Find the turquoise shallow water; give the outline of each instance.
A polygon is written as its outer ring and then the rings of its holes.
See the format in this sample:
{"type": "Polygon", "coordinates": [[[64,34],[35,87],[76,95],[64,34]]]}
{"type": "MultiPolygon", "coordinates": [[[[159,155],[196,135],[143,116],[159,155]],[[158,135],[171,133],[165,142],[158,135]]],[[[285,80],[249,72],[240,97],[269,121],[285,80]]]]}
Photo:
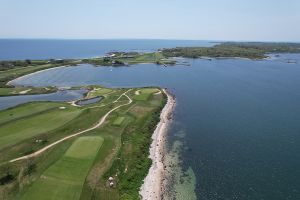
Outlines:
{"type": "MultiPolygon", "coordinates": [[[[112,87],[153,86],[167,87],[176,95],[177,105],[174,116],[174,122],[171,128],[168,140],[171,148],[174,141],[180,141],[182,145],[182,151],[178,153],[181,167],[185,172],[186,177],[194,174],[196,181],[195,190],[198,199],[279,199],[300,199],[300,81],[299,77],[300,73],[300,55],[285,54],[270,60],[254,61],[239,59],[205,60],[195,59],[197,60],[187,59],[191,66],[177,66],[165,68],[160,66],[149,64],[115,68],[107,67],[96,67],[89,65],[84,65],[51,70],[21,79],[16,84],[42,86],[52,85],[61,86],[69,86],[99,84],[112,87]],[[297,60],[296,64],[287,64],[288,59],[297,60]]],[[[178,190],[182,188],[175,186],[178,190]]]]}

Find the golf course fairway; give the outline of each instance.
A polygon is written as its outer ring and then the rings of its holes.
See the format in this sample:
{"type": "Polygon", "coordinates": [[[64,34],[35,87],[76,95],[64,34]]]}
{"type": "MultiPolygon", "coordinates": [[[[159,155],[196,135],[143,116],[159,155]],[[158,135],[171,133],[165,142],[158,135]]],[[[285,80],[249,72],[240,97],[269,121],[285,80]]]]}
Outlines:
{"type": "Polygon", "coordinates": [[[71,146],[63,156],[56,162],[45,171],[42,175],[28,190],[21,199],[27,200],[38,199],[53,200],[76,199],[80,198],[82,188],[87,174],[103,142],[103,138],[98,136],[84,136],[86,137],[81,137],[75,140],[71,146]]]}

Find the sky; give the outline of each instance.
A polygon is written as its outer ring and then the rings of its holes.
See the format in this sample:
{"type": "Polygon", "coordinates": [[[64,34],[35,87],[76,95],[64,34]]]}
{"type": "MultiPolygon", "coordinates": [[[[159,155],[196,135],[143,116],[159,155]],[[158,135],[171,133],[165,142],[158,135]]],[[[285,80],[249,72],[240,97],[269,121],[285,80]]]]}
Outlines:
{"type": "Polygon", "coordinates": [[[201,40],[222,40],[245,41],[295,41],[300,42],[300,0],[179,0],[0,0],[0,38],[47,38],[70,39],[128,39],[178,39],[201,40]]]}

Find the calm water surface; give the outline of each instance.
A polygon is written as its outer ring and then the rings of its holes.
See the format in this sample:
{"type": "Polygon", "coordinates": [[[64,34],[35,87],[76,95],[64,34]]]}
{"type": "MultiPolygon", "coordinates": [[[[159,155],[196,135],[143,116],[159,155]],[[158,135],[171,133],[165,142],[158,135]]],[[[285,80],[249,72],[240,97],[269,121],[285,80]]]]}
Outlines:
{"type": "Polygon", "coordinates": [[[58,101],[56,102],[69,101],[76,100],[82,98],[87,91],[88,90],[61,90],[54,93],[47,94],[31,95],[10,96],[6,97],[0,97],[0,110],[6,109],[21,104],[29,102],[38,101],[58,101]]]}
{"type": "Polygon", "coordinates": [[[148,52],[150,51],[154,51],[160,48],[165,48],[193,46],[212,46],[216,44],[208,41],[182,40],[121,40],[123,39],[117,40],[59,40],[47,39],[49,40],[41,39],[0,39],[0,60],[14,60],[37,59],[64,58],[81,58],[101,56],[111,51],[137,51],[141,52],[144,51],[148,52]]]}
{"type": "Polygon", "coordinates": [[[82,106],[91,104],[99,102],[102,98],[103,97],[97,97],[93,98],[80,100],[76,102],[77,105],[82,106]]]}
{"type": "Polygon", "coordinates": [[[176,96],[178,104],[175,111],[174,122],[169,135],[169,141],[177,140],[178,133],[184,133],[183,143],[184,147],[181,157],[184,170],[191,167],[195,174],[197,182],[196,191],[198,198],[211,200],[220,199],[269,199],[276,200],[289,199],[293,200],[300,199],[300,80],[300,55],[285,54],[267,61],[254,61],[238,59],[209,60],[188,60],[192,66],[177,66],[165,68],[157,65],[149,64],[115,68],[107,67],[94,67],[90,65],[85,65],[55,69],[21,79],[15,84],[42,86],[54,85],[59,86],[72,86],[98,84],[113,87],[161,86],[169,88],[176,96]],[[298,62],[294,64],[286,63],[286,59],[293,59],[298,62]]]}

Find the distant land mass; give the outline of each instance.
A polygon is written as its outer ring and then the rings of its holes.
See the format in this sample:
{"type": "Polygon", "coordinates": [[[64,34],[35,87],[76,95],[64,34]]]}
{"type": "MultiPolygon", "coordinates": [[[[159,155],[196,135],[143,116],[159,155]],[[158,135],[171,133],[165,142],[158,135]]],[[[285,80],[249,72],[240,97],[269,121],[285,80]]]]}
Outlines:
{"type": "Polygon", "coordinates": [[[215,58],[222,57],[236,57],[254,59],[261,59],[266,58],[268,53],[300,53],[300,43],[274,43],[252,42],[227,42],[219,44],[212,47],[181,47],[166,49],[162,50],[163,55],[167,57],[185,57],[192,58],[211,57],[215,58]]]}
{"type": "MultiPolygon", "coordinates": [[[[152,63],[164,66],[171,66],[179,63],[174,57],[195,58],[245,58],[254,60],[267,58],[268,54],[285,53],[300,53],[300,43],[275,43],[253,42],[225,42],[223,43],[218,43],[214,46],[210,47],[187,47],[165,48],[152,52],[147,52],[119,51],[107,52],[106,56],[101,56],[92,58],[76,59],[60,59],[32,60],[28,59],[26,60],[0,61],[0,96],[11,96],[23,94],[22,91],[27,91],[26,94],[50,93],[56,91],[56,88],[51,87],[45,88],[33,88],[33,87],[18,89],[10,85],[9,82],[14,79],[34,72],[51,68],[63,66],[69,66],[83,64],[91,64],[97,66],[111,66],[116,67],[123,66],[127,66],[144,63],[152,63]]],[[[182,63],[180,63],[186,65],[188,64],[182,63]]]]}

